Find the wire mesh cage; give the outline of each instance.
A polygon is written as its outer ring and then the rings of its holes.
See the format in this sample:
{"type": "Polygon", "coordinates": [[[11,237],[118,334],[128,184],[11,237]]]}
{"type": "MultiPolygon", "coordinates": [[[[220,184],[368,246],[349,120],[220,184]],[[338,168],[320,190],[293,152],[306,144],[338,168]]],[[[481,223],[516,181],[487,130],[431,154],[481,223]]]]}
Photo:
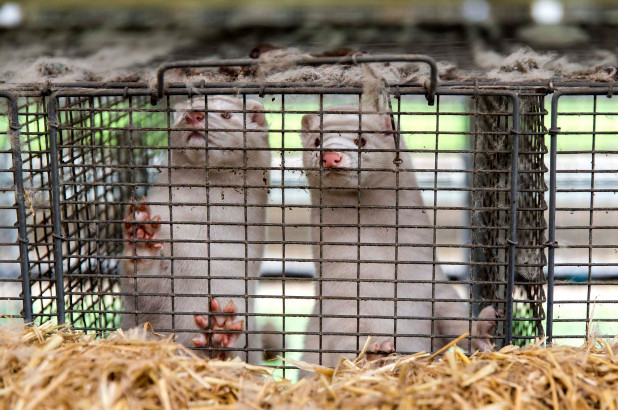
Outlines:
{"type": "Polygon", "coordinates": [[[11,107],[13,100],[10,96],[0,92],[0,290],[0,323],[20,317],[20,312],[24,302],[20,295],[19,264],[19,252],[16,242],[18,237],[17,228],[14,223],[17,219],[17,207],[15,203],[14,189],[13,164],[14,154],[12,150],[13,144],[11,144],[13,131],[10,120],[13,113],[11,107]]]}
{"type": "Polygon", "coordinates": [[[613,290],[616,284],[616,256],[617,230],[613,219],[616,190],[616,169],[614,160],[617,153],[616,144],[616,104],[611,87],[578,88],[561,90],[551,97],[551,149],[549,217],[548,314],[547,332],[550,339],[558,343],[580,343],[586,337],[606,338],[615,336],[617,328],[613,290]]]}
{"type": "Polygon", "coordinates": [[[544,250],[546,225],[544,213],[547,207],[545,200],[546,186],[544,176],[547,170],[544,160],[546,149],[543,139],[544,131],[544,112],[543,95],[524,95],[519,96],[521,119],[518,141],[518,159],[516,180],[518,191],[515,202],[507,189],[514,183],[512,169],[513,164],[511,126],[508,118],[499,114],[508,112],[512,102],[503,97],[482,97],[475,99],[475,107],[486,115],[475,115],[472,127],[480,132],[474,142],[475,153],[473,167],[475,171],[472,190],[474,236],[473,243],[477,246],[473,252],[473,258],[479,264],[473,274],[478,280],[497,281],[491,285],[475,289],[483,300],[508,301],[508,295],[512,295],[512,306],[508,307],[514,312],[512,325],[516,343],[525,343],[544,334],[541,325],[543,318],[544,285],[543,268],[546,263],[544,250]],[[514,280],[512,289],[508,289],[507,278],[511,271],[508,265],[510,257],[514,266],[514,280]],[[511,205],[517,205],[516,218],[512,218],[511,205]],[[508,229],[509,224],[515,224],[517,228],[514,235],[512,229],[508,229]]]}
{"type": "MultiPolygon", "coordinates": [[[[509,343],[524,344],[544,335],[567,340],[586,337],[593,313],[595,289],[611,287],[612,263],[609,255],[616,247],[612,225],[595,226],[598,213],[614,211],[605,201],[615,192],[609,156],[613,155],[611,121],[598,125],[614,112],[595,97],[587,110],[551,110],[551,147],[548,157],[546,88],[517,86],[481,87],[477,84],[385,86],[381,91],[382,106],[368,106],[364,87],[283,84],[195,85],[164,83],[161,74],[156,94],[143,85],[63,87],[48,96],[33,91],[8,94],[2,132],[19,131],[19,144],[4,148],[14,161],[4,172],[14,174],[16,202],[6,206],[18,223],[2,225],[23,240],[2,242],[18,256],[1,260],[5,264],[20,264],[21,278],[2,279],[2,283],[24,284],[22,293],[2,299],[23,298],[23,317],[28,321],[67,320],[73,327],[101,334],[150,322],[157,332],[174,332],[180,341],[212,356],[237,355],[254,363],[278,353],[293,359],[303,358],[328,364],[341,354],[356,354],[370,335],[377,343],[371,353],[435,351],[464,332],[470,335],[461,346],[474,351],[486,337],[479,329],[492,329],[489,341],[499,347],[509,343]],[[555,315],[570,303],[559,289],[575,288],[569,268],[584,265],[586,317],[562,320],[555,315]],[[565,156],[593,159],[586,188],[561,188],[561,175],[575,176],[584,184],[579,162],[559,162],[565,156]],[[570,133],[586,135],[591,145],[575,151],[559,142],[570,133]],[[569,123],[575,130],[557,130],[556,121],[574,114],[590,116],[592,123],[569,123]],[[560,236],[577,229],[587,231],[586,243],[571,243],[564,251],[560,236]],[[589,193],[589,203],[572,206],[559,203],[574,191],[589,193]],[[562,218],[571,212],[590,215],[587,224],[562,218]],[[586,261],[572,261],[571,249],[586,249],[586,261]],[[18,117],[11,122],[11,103],[18,117]]],[[[614,319],[602,317],[602,333],[609,336],[614,319]]],[[[601,88],[578,89],[582,95],[603,95],[601,88]]],[[[614,304],[609,296],[598,304],[614,304]]]]}

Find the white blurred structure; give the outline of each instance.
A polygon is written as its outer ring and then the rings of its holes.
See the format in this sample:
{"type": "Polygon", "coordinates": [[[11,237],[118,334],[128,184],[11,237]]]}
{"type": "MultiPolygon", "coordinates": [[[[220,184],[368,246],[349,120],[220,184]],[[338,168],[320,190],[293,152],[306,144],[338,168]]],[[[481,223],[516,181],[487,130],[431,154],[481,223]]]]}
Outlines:
{"type": "Polygon", "coordinates": [[[17,3],[12,2],[8,2],[1,5],[0,8],[0,27],[6,27],[10,28],[19,26],[23,19],[23,12],[21,6],[17,3]]]}

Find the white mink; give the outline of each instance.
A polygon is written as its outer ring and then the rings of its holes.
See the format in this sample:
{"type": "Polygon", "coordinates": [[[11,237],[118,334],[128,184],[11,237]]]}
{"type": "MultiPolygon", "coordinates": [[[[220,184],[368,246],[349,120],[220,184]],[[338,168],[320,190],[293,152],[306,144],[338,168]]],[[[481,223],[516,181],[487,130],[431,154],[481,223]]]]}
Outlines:
{"type": "MultiPolygon", "coordinates": [[[[312,204],[322,207],[312,209],[311,224],[315,258],[323,257],[322,269],[321,302],[317,300],[313,315],[322,314],[321,331],[326,335],[307,335],[304,349],[325,351],[321,357],[323,365],[335,366],[344,351],[359,351],[367,338],[353,336],[357,332],[374,335],[369,349],[370,359],[395,350],[399,353],[429,351],[432,347],[430,335],[447,335],[453,338],[469,331],[469,306],[458,296],[452,284],[436,284],[434,295],[430,283],[398,283],[395,288],[395,262],[426,262],[417,264],[400,263],[397,269],[397,280],[447,281],[438,264],[434,266],[432,226],[426,213],[417,207],[423,206],[410,155],[401,152],[400,172],[395,173],[391,117],[383,114],[362,114],[362,133],[359,138],[359,106],[329,107],[320,121],[320,115],[308,114],[303,117],[301,134],[304,148],[312,149],[303,153],[304,166],[311,189],[312,204]],[[427,299],[423,301],[392,301],[396,294],[398,298],[427,299]],[[435,303],[432,310],[431,298],[454,300],[435,303]],[[402,245],[413,244],[418,246],[400,246],[395,257],[396,242],[402,245]],[[360,300],[339,300],[335,298],[350,298],[358,296],[360,300]],[[412,226],[398,229],[397,242],[395,226],[412,226]],[[401,187],[397,200],[394,188],[401,187]],[[319,130],[325,131],[321,142],[319,130]],[[359,185],[359,151],[361,156],[359,185]],[[357,292],[357,275],[361,280],[357,292]],[[385,298],[381,300],[369,300],[365,298],[385,298]],[[435,320],[432,330],[432,318],[446,318],[435,320]],[[372,262],[356,263],[358,259],[372,262]],[[449,316],[463,320],[449,320],[449,316]],[[383,153],[375,150],[392,150],[383,153]],[[395,328],[394,316],[398,317],[395,328]],[[397,219],[396,203],[399,208],[397,219]]],[[[480,315],[487,320],[472,322],[472,335],[481,337],[494,331],[496,311],[489,305],[480,315]]],[[[472,349],[488,350],[490,346],[487,339],[472,339],[472,349]]],[[[307,332],[319,332],[320,319],[312,315],[307,332]]],[[[306,352],[302,360],[318,363],[318,353],[306,352]]],[[[436,338],[433,345],[434,351],[448,342],[450,338],[436,338]]],[[[405,150],[403,138],[399,146],[405,150]]],[[[315,272],[321,271],[319,261],[315,272]]]]}
{"type": "Polygon", "coordinates": [[[234,96],[208,97],[207,108],[203,96],[175,106],[173,130],[170,134],[171,164],[158,177],[148,196],[139,204],[130,206],[125,221],[125,257],[120,265],[125,277],[121,282],[124,298],[124,310],[140,314],[123,314],[123,329],[129,329],[149,321],[155,330],[170,329],[176,333],[176,340],[187,346],[213,347],[215,357],[239,356],[249,361],[259,361],[259,356],[250,359],[237,350],[225,352],[216,348],[260,348],[259,337],[249,337],[245,334],[239,335],[238,331],[253,328],[253,321],[243,322],[247,302],[243,295],[254,294],[255,280],[246,281],[245,277],[258,278],[260,262],[254,260],[263,256],[264,227],[254,225],[264,223],[269,181],[267,169],[270,165],[267,125],[262,106],[258,101],[246,100],[246,110],[255,112],[243,113],[243,100],[234,96]],[[238,317],[221,315],[211,322],[214,333],[210,340],[200,329],[209,329],[208,318],[199,315],[211,311],[237,312],[238,317]],[[222,167],[236,167],[241,169],[219,169],[222,167]],[[220,260],[233,257],[238,260],[220,260]],[[135,255],[146,257],[136,260],[135,255]],[[137,274],[143,277],[130,278],[137,274]]]}

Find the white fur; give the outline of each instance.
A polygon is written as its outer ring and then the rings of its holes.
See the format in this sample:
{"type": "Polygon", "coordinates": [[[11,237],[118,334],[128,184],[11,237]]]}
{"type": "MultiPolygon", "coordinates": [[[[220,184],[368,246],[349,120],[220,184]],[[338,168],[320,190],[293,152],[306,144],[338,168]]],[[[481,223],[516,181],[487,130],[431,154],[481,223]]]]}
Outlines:
{"type": "MultiPolygon", "coordinates": [[[[208,131],[209,147],[232,148],[224,151],[204,150],[205,140],[187,140],[192,131],[171,131],[170,147],[202,146],[199,150],[184,149],[172,150],[170,171],[163,171],[155,183],[163,185],[153,187],[145,203],[173,203],[171,208],[167,205],[151,205],[151,217],[160,216],[163,222],[156,238],[163,240],[173,239],[173,245],[167,241],[161,250],[154,254],[165,258],[160,260],[145,260],[137,265],[138,275],[152,275],[153,278],[126,279],[122,281],[123,292],[156,293],[156,296],[124,297],[125,310],[134,311],[137,303],[137,310],[145,313],[138,315],[128,314],[123,316],[123,328],[127,329],[147,321],[156,329],[173,329],[177,332],[176,340],[187,346],[192,346],[191,339],[199,335],[193,314],[204,314],[209,311],[208,296],[216,297],[223,309],[231,298],[241,316],[246,310],[245,300],[241,295],[254,293],[254,281],[244,281],[245,276],[257,279],[260,261],[244,262],[245,252],[245,228],[248,241],[264,241],[264,228],[260,226],[243,227],[245,221],[249,224],[264,223],[264,207],[245,207],[245,193],[248,205],[263,205],[267,202],[268,170],[246,170],[246,184],[261,187],[243,189],[243,170],[216,170],[217,167],[244,166],[243,131],[208,131]],[[208,193],[205,187],[192,186],[167,188],[171,184],[207,185],[228,185],[223,187],[211,186],[208,193]],[[242,258],[238,261],[220,260],[203,260],[209,256],[213,258],[242,258]],[[195,224],[208,222],[207,204],[210,204],[210,233],[208,226],[195,224]],[[158,313],[172,311],[176,314],[173,322],[171,316],[158,313]],[[241,243],[207,243],[213,241],[241,241],[241,243]],[[201,167],[196,169],[178,169],[179,166],[201,167]],[[172,258],[202,258],[199,260],[185,260],[172,258]],[[225,226],[220,223],[236,223],[241,225],[225,226]],[[205,170],[207,154],[209,171],[205,170]],[[224,276],[238,279],[216,279],[224,276]],[[173,232],[170,229],[169,221],[173,221],[173,232]],[[187,240],[199,240],[188,244],[187,240]]],[[[246,151],[246,167],[270,167],[270,155],[268,147],[267,125],[263,115],[246,113],[246,129],[254,131],[245,133],[247,148],[265,148],[259,151],[246,151]]],[[[208,129],[243,129],[243,113],[231,113],[231,119],[223,119],[220,113],[208,112],[208,129]]],[[[183,116],[185,111],[204,110],[204,96],[175,107],[174,128],[189,128],[183,116]]],[[[234,97],[217,96],[208,99],[208,110],[242,110],[242,100],[234,97]]],[[[248,259],[262,258],[263,244],[249,243],[246,249],[248,259]]],[[[235,343],[236,347],[260,348],[258,338],[248,338],[243,334],[235,343]]],[[[136,274],[134,260],[124,259],[122,265],[125,274],[136,274]]],[[[262,110],[262,104],[247,99],[247,110],[262,110]]],[[[253,327],[250,320],[244,328],[253,327]]]]}
{"type": "MultiPolygon", "coordinates": [[[[324,114],[322,127],[325,132],[322,142],[323,150],[338,152],[343,155],[342,167],[356,169],[340,170],[322,170],[322,191],[320,188],[320,152],[316,151],[304,151],[304,168],[309,169],[307,175],[311,189],[313,205],[322,205],[322,210],[315,208],[312,213],[312,224],[323,223],[322,237],[317,226],[313,228],[313,242],[335,242],[341,244],[314,246],[314,257],[322,255],[321,276],[324,281],[318,294],[325,298],[360,297],[360,303],[355,300],[323,300],[321,312],[319,300],[313,313],[325,315],[322,319],[311,317],[307,332],[342,333],[338,335],[311,336],[306,337],[305,349],[359,351],[367,337],[355,337],[356,332],[374,335],[371,339],[379,344],[394,341],[397,353],[428,351],[432,348],[430,335],[459,335],[469,330],[469,312],[467,303],[461,301],[451,284],[435,285],[435,294],[431,284],[399,283],[395,288],[395,262],[430,262],[423,264],[398,264],[397,280],[447,281],[438,265],[431,265],[435,259],[431,245],[433,241],[432,226],[426,213],[419,209],[403,209],[423,205],[410,156],[406,153],[401,154],[401,172],[395,173],[394,152],[371,152],[377,149],[394,149],[389,115],[362,114],[362,136],[368,143],[359,151],[353,141],[358,138],[359,121],[358,106],[329,107],[328,111],[348,111],[352,113],[324,114]],[[376,209],[368,206],[394,206],[398,203],[398,225],[415,225],[415,228],[398,228],[398,244],[421,245],[417,247],[399,246],[396,259],[396,221],[397,213],[395,209],[376,209]],[[452,302],[402,301],[393,302],[395,291],[398,298],[428,299],[456,299],[452,302]],[[395,188],[398,174],[401,190],[397,201],[395,191],[379,188],[395,188]],[[357,278],[378,282],[361,282],[357,294],[357,282],[336,281],[357,278]],[[355,263],[358,257],[366,261],[385,261],[378,263],[355,263]],[[350,224],[350,227],[328,227],[329,224],[350,224]],[[332,318],[327,315],[347,315],[353,318],[332,318]],[[444,317],[457,317],[467,320],[439,320],[444,317]],[[360,186],[358,167],[359,152],[361,156],[360,186]],[[388,227],[370,227],[369,224],[380,224],[388,227]],[[361,318],[366,315],[378,316],[381,318],[361,318]],[[366,300],[370,298],[385,298],[388,300],[366,300]],[[351,208],[335,208],[344,205],[351,208]],[[360,237],[360,249],[356,244],[360,237]],[[395,328],[394,316],[398,317],[395,328]],[[416,319],[401,319],[405,316],[416,319]]],[[[319,115],[306,115],[303,119],[303,144],[305,148],[315,148],[315,140],[320,134],[313,132],[320,129],[319,115]]],[[[335,366],[341,354],[324,352],[321,356],[322,365],[335,366]]],[[[303,360],[318,363],[318,353],[305,353],[303,360]]],[[[449,340],[435,339],[433,346],[434,351],[449,340]]],[[[315,271],[321,271],[319,261],[315,271]]],[[[405,149],[403,139],[400,148],[405,149]]]]}

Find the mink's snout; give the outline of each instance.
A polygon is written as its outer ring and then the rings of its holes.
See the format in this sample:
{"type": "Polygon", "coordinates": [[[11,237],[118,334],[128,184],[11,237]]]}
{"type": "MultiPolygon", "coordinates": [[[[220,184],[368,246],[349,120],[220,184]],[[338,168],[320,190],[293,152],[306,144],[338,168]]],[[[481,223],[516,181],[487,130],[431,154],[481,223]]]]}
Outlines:
{"type": "Polygon", "coordinates": [[[342,155],[336,152],[325,152],[322,156],[322,163],[323,167],[328,168],[337,168],[341,166],[343,157],[342,156],[342,155]]]}
{"type": "Polygon", "coordinates": [[[205,116],[204,112],[192,111],[188,111],[184,114],[184,118],[188,125],[197,125],[204,122],[205,118],[205,116]]]}

